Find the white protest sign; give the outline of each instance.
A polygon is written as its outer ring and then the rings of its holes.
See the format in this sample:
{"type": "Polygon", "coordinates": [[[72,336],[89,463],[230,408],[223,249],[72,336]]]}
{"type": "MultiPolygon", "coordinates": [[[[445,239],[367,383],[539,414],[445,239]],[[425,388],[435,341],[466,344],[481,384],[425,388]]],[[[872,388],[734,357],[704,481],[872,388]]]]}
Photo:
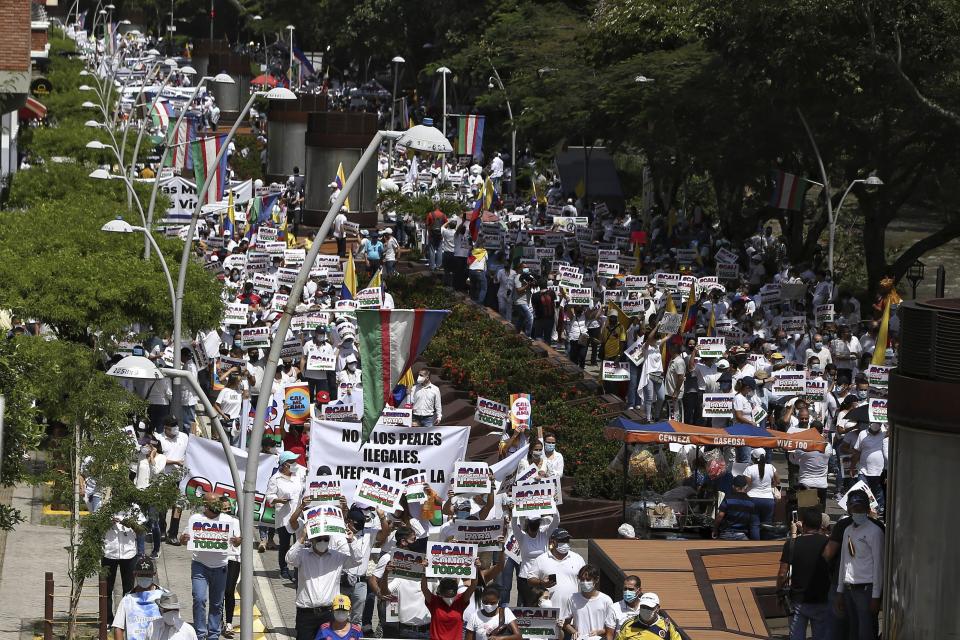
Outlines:
{"type": "Polygon", "coordinates": [[[638,315],[644,312],[648,298],[643,290],[635,289],[627,289],[622,297],[621,310],[626,314],[630,316],[638,315]]]}
{"type": "Polygon", "coordinates": [[[602,381],[617,382],[629,381],[630,377],[629,369],[626,362],[604,360],[602,363],[602,381]]]}
{"type": "Polygon", "coordinates": [[[860,480],[850,487],[850,488],[837,502],[841,509],[845,511],[847,510],[847,499],[851,492],[856,491],[864,491],[868,497],[871,510],[875,511],[879,508],[879,504],[869,487],[864,481],[860,480]]]}
{"type": "Polygon", "coordinates": [[[425,473],[433,490],[442,496],[446,494],[455,462],[464,459],[470,428],[466,426],[436,426],[431,429],[413,427],[379,426],[370,435],[370,439],[360,448],[361,434],[359,424],[313,420],[310,429],[310,441],[324,446],[310,447],[308,465],[313,474],[322,466],[327,466],[335,476],[340,477],[344,495],[352,496],[362,473],[373,472],[384,478],[396,481],[418,473],[425,473]]]}
{"type": "Polygon", "coordinates": [[[408,503],[412,502],[422,504],[427,500],[428,496],[423,486],[428,484],[427,473],[418,473],[407,477],[401,481],[405,488],[405,493],[408,503]]]}
{"type": "MultiPolygon", "coordinates": [[[[179,488],[189,497],[200,497],[211,492],[217,495],[225,495],[235,500],[239,489],[233,486],[233,479],[224,455],[221,443],[203,438],[189,438],[184,466],[185,472],[179,488]]],[[[274,521],[274,509],[263,505],[268,480],[277,470],[277,456],[268,454],[259,454],[257,482],[254,510],[254,519],[258,524],[272,525],[274,521]]],[[[244,475],[247,457],[247,450],[232,447],[233,454],[236,459],[242,483],[244,475]]]]}
{"type": "Polygon", "coordinates": [[[393,578],[416,581],[418,584],[425,572],[425,567],[423,566],[424,554],[411,551],[407,549],[394,549],[391,553],[390,562],[391,566],[390,575],[393,578]]]}
{"type": "Polygon", "coordinates": [[[286,243],[282,241],[272,241],[268,242],[264,242],[262,246],[263,251],[273,257],[277,256],[282,257],[286,248],[286,243]]]}
{"type": "Polygon", "coordinates": [[[514,504],[511,517],[516,518],[524,516],[536,518],[555,512],[554,498],[554,485],[550,483],[537,483],[513,487],[512,496],[514,504]]]}
{"type": "Polygon", "coordinates": [[[457,494],[487,494],[490,490],[489,466],[483,462],[460,461],[455,464],[452,490],[457,494]]]}
{"type": "Polygon", "coordinates": [[[815,401],[822,401],[824,398],[827,391],[827,384],[826,380],[814,378],[809,378],[805,380],[804,395],[815,401]]]}
{"type": "Polygon", "coordinates": [[[357,300],[349,299],[338,299],[335,305],[335,309],[338,311],[352,311],[356,310],[359,306],[357,300]]]}
{"type": "Polygon", "coordinates": [[[307,483],[305,489],[305,495],[310,497],[314,503],[326,503],[339,504],[340,500],[343,495],[340,481],[337,477],[330,475],[315,475],[307,478],[307,483]]]}
{"type": "Polygon", "coordinates": [[[427,563],[426,574],[428,578],[442,578],[446,577],[463,578],[473,578],[475,574],[475,562],[478,551],[477,544],[457,542],[430,542],[427,547],[427,563]]]}
{"type": "Polygon", "coordinates": [[[733,418],[733,399],[736,394],[732,393],[703,393],[702,412],[703,417],[718,418],[733,418]]]}
{"type": "Polygon", "coordinates": [[[298,249],[285,249],[283,252],[283,261],[285,265],[298,268],[305,261],[306,253],[305,249],[300,248],[298,249]]]}
{"type": "Polygon", "coordinates": [[[571,267],[561,267],[559,271],[560,278],[559,282],[561,286],[574,287],[581,285],[583,282],[583,275],[578,269],[571,267]]]}
{"type": "Polygon", "coordinates": [[[558,632],[559,614],[559,608],[553,608],[539,607],[535,608],[525,607],[510,607],[516,618],[516,622],[523,640],[558,640],[563,636],[558,632]]]}
{"type": "Polygon", "coordinates": [[[833,322],[835,321],[835,310],[833,304],[825,304],[823,305],[818,305],[815,309],[815,314],[817,325],[833,322]]]}
{"type": "Polygon", "coordinates": [[[697,353],[700,358],[721,358],[726,350],[726,341],[724,337],[720,336],[702,336],[697,338],[697,353]]]}
{"type": "Polygon", "coordinates": [[[626,289],[637,289],[637,290],[645,288],[648,283],[648,276],[644,275],[626,275],[624,280],[626,289]]]}
{"type": "Polygon", "coordinates": [[[509,409],[508,405],[496,402],[482,397],[478,397],[476,409],[474,418],[476,422],[493,428],[499,430],[505,429],[508,419],[509,409]]]}
{"type": "Polygon", "coordinates": [[[359,223],[351,222],[347,221],[342,224],[343,231],[347,234],[357,236],[360,234],[360,227],[359,223]]]}
{"type": "Polygon", "coordinates": [[[680,313],[664,313],[659,322],[658,327],[658,333],[662,336],[671,336],[679,333],[682,317],[680,313]]]}
{"type": "Polygon", "coordinates": [[[279,236],[279,230],[273,227],[259,226],[257,232],[257,236],[256,240],[258,246],[269,242],[276,242],[279,236]]]}
{"type": "Polygon", "coordinates": [[[736,254],[724,248],[720,248],[715,255],[715,261],[718,263],[732,264],[737,262],[738,258],[736,254]]]}
{"type": "Polygon", "coordinates": [[[875,422],[884,424],[888,423],[888,413],[887,404],[888,400],[885,398],[869,398],[868,415],[870,422],[875,422]]]}
{"type": "Polygon", "coordinates": [[[806,320],[805,316],[786,316],[781,319],[781,328],[788,333],[803,333],[806,328],[806,320]]]}
{"type": "Polygon", "coordinates": [[[775,374],[776,378],[773,387],[773,392],[779,395],[788,396],[803,395],[806,389],[806,373],[803,371],[780,371],[775,374]]]}
{"type": "Polygon", "coordinates": [[[223,521],[207,518],[201,514],[195,514],[189,518],[186,532],[189,536],[187,551],[202,551],[226,554],[232,553],[230,538],[240,535],[233,526],[231,521],[223,521]]]}
{"type": "Polygon", "coordinates": [[[283,286],[292,287],[299,273],[299,269],[289,268],[279,268],[276,273],[276,275],[278,286],[283,286]]]}
{"type": "Polygon", "coordinates": [[[723,281],[736,280],[739,276],[739,265],[735,263],[728,263],[718,262],[716,265],[715,274],[718,279],[723,281]]]}
{"type": "Polygon", "coordinates": [[[306,531],[308,540],[321,536],[341,535],[346,536],[347,530],[344,521],[343,513],[341,507],[328,504],[308,508],[306,512],[306,531]]]}
{"type": "Polygon", "coordinates": [[[246,270],[247,256],[244,254],[232,254],[223,259],[223,266],[226,271],[231,271],[236,269],[242,272],[246,270]]]}
{"type": "Polygon", "coordinates": [[[678,262],[687,264],[691,263],[695,261],[697,257],[697,250],[692,248],[679,248],[676,252],[678,262]]]}
{"type": "Polygon", "coordinates": [[[398,481],[389,480],[369,472],[364,472],[359,479],[354,497],[353,502],[381,509],[388,513],[395,511],[406,488],[398,481]]]}
{"type": "Polygon", "coordinates": [[[659,288],[664,289],[674,290],[679,287],[680,279],[680,273],[658,273],[656,276],[656,283],[659,288]]]}
{"type": "Polygon", "coordinates": [[[574,287],[567,290],[568,302],[571,305],[578,305],[589,306],[593,304],[592,289],[584,287],[580,288],[574,287]]]}
{"type": "Polygon", "coordinates": [[[412,408],[406,408],[400,407],[398,408],[386,406],[383,410],[379,419],[378,425],[384,425],[410,427],[412,426],[412,408]]]}
{"type": "Polygon", "coordinates": [[[457,519],[454,523],[454,537],[457,542],[473,543],[478,545],[478,552],[484,552],[491,551],[496,552],[501,550],[502,546],[498,539],[504,535],[505,531],[503,520],[463,520],[457,519]]]}
{"type": "Polygon", "coordinates": [[[616,262],[602,262],[598,262],[597,275],[608,278],[616,277],[620,271],[620,265],[616,262]]]}
{"type": "Polygon", "coordinates": [[[336,367],[336,352],[332,347],[326,346],[319,348],[312,348],[308,350],[306,358],[306,371],[334,371],[336,367]]]}
{"type": "Polygon", "coordinates": [[[314,268],[325,269],[329,271],[335,271],[340,270],[341,266],[340,258],[336,255],[326,254],[318,254],[314,263],[314,268]]]}
{"type": "Polygon", "coordinates": [[[887,389],[889,382],[889,373],[893,368],[892,366],[878,365],[871,364],[868,368],[866,373],[869,385],[872,387],[879,389],[887,389]]]}
{"type": "Polygon", "coordinates": [[[779,304],[781,301],[781,285],[777,283],[767,283],[761,287],[760,292],[759,291],[762,305],[770,305],[779,304]]]}
{"type": "Polygon", "coordinates": [[[598,249],[597,253],[598,261],[608,262],[613,263],[617,263],[621,252],[617,249],[598,249]]]}
{"type": "Polygon", "coordinates": [[[273,275],[262,273],[255,273],[253,279],[254,289],[259,293],[271,293],[277,288],[276,277],[273,275]]]}
{"type": "Polygon", "coordinates": [[[546,259],[547,260],[551,259],[555,256],[555,252],[553,248],[547,247],[535,247],[534,257],[538,260],[546,259]]]}
{"type": "Polygon", "coordinates": [[[644,351],[643,346],[644,338],[642,337],[637,339],[634,343],[627,348],[624,353],[627,358],[635,365],[639,366],[643,360],[643,355],[644,351]]]}
{"type": "Polygon", "coordinates": [[[244,349],[257,348],[269,348],[271,344],[271,327],[251,327],[241,329],[241,341],[244,349]]]}
{"type": "Polygon", "coordinates": [[[283,312],[289,299],[289,294],[275,293],[271,299],[271,303],[270,308],[275,311],[279,313],[283,312]]]}
{"type": "Polygon", "coordinates": [[[356,299],[359,309],[375,309],[380,307],[382,303],[382,287],[372,287],[370,288],[362,289],[357,294],[356,299]]]}
{"type": "Polygon", "coordinates": [[[243,326],[247,324],[249,309],[249,305],[241,303],[228,303],[225,309],[224,324],[229,325],[238,325],[243,326]]]}

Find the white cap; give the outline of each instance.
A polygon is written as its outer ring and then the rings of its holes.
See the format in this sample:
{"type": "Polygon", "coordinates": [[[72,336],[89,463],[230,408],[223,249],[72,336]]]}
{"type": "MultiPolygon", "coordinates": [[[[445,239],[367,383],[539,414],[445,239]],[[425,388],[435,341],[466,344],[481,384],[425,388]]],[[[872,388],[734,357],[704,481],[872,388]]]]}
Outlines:
{"type": "Polygon", "coordinates": [[[633,539],[636,537],[635,530],[633,526],[627,523],[625,523],[619,526],[617,531],[620,536],[624,538],[633,539]]]}
{"type": "Polygon", "coordinates": [[[336,182],[332,182],[328,184],[328,188],[337,188],[337,186],[338,186],[336,182]]]}
{"type": "Polygon", "coordinates": [[[392,228],[388,227],[384,229],[383,229],[381,233],[384,234],[388,235],[392,235],[394,233],[393,232],[392,228]]]}
{"type": "Polygon", "coordinates": [[[353,363],[357,363],[357,359],[355,355],[354,354],[350,354],[345,358],[344,363],[347,364],[353,363]]]}
{"type": "Polygon", "coordinates": [[[753,448],[751,452],[751,458],[757,459],[761,456],[765,456],[766,452],[764,448],[753,448]]]}
{"type": "Polygon", "coordinates": [[[729,368],[729,362],[725,359],[721,359],[717,361],[716,365],[717,369],[725,368],[729,368]]]}
{"type": "Polygon", "coordinates": [[[660,606],[660,602],[659,598],[657,594],[652,592],[648,592],[641,595],[639,599],[639,606],[644,607],[651,608],[655,608],[660,606]]]}

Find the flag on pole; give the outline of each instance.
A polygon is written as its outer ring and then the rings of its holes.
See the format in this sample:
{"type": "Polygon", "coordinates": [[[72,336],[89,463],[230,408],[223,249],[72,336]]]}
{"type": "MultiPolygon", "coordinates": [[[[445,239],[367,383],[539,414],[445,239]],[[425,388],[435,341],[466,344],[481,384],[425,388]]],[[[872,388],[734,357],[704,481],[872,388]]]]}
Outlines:
{"type": "Polygon", "coordinates": [[[251,200],[251,205],[250,210],[253,215],[247,218],[252,220],[251,224],[260,224],[269,221],[274,206],[282,193],[278,192],[277,193],[269,194],[265,196],[254,196],[251,200]]]}
{"type": "Polygon", "coordinates": [[[352,253],[352,249],[348,249],[348,257],[344,267],[344,281],[342,285],[341,294],[341,299],[354,299],[358,288],[355,265],[352,253]]]}
{"type": "Polygon", "coordinates": [[[466,155],[474,157],[479,157],[482,147],[482,141],[484,128],[485,116],[471,115],[460,116],[458,124],[457,147],[456,151],[457,155],[466,155]]]}
{"type": "Polygon", "coordinates": [[[367,442],[392,391],[430,341],[449,312],[445,310],[386,310],[358,309],[356,313],[357,319],[360,357],[363,364],[362,373],[363,397],[362,444],[367,442]]]}
{"type": "Polygon", "coordinates": [[[887,298],[883,301],[884,306],[881,321],[876,340],[873,354],[871,360],[871,365],[886,365],[886,360],[885,353],[888,342],[888,338],[890,314],[891,300],[887,298]]]}
{"type": "Polygon", "coordinates": [[[372,278],[371,278],[367,287],[368,289],[382,286],[382,266],[376,272],[372,278]]]}
{"type": "MultiPolygon", "coordinates": [[[[337,185],[337,189],[342,190],[346,182],[345,174],[344,169],[342,162],[338,166],[337,173],[334,181],[337,185]]],[[[344,201],[344,205],[349,212],[350,210],[350,204],[349,197],[346,197],[344,201]]]]}
{"type": "Polygon", "coordinates": [[[179,127],[174,128],[175,123],[171,124],[167,136],[171,149],[164,166],[170,166],[181,172],[193,170],[193,163],[192,144],[195,134],[195,121],[186,115],[180,123],[179,127]]]}
{"type": "Polygon", "coordinates": [[[308,79],[316,77],[316,72],[311,62],[300,48],[294,46],[293,49],[294,58],[299,62],[301,78],[304,79],[308,79]]]}
{"type": "Polygon", "coordinates": [[[809,183],[801,177],[781,170],[773,171],[774,188],[769,205],[781,209],[797,211],[801,210],[809,183]]]}
{"type": "Polygon", "coordinates": [[[222,228],[225,236],[233,237],[235,229],[234,195],[232,190],[228,192],[227,204],[225,217],[221,211],[222,228]]]}
{"type": "Polygon", "coordinates": [[[711,306],[711,310],[710,319],[707,327],[706,334],[709,337],[715,337],[715,322],[716,324],[715,315],[715,311],[714,306],[711,306]]]}
{"type": "Polygon", "coordinates": [[[205,137],[191,142],[194,163],[194,171],[197,190],[201,189],[204,182],[209,174],[213,174],[207,189],[206,203],[214,203],[219,201],[223,198],[227,179],[227,156],[224,152],[217,163],[217,155],[225,143],[227,135],[205,137]]]}
{"type": "MultiPolygon", "coordinates": [[[[673,299],[672,293],[668,291],[666,294],[666,299],[664,311],[666,313],[676,314],[677,312],[676,306],[673,299]]],[[[667,363],[667,343],[665,339],[661,346],[661,357],[663,362],[667,363]]]]}
{"type": "Polygon", "coordinates": [[[695,281],[690,284],[690,292],[685,307],[683,319],[680,325],[679,333],[682,334],[692,330],[696,323],[697,313],[696,283],[695,281]]]}
{"type": "Polygon", "coordinates": [[[162,100],[158,100],[153,103],[150,115],[153,125],[158,132],[150,136],[154,144],[159,144],[165,139],[165,135],[169,131],[172,118],[175,117],[176,113],[172,105],[168,102],[162,100]]]}

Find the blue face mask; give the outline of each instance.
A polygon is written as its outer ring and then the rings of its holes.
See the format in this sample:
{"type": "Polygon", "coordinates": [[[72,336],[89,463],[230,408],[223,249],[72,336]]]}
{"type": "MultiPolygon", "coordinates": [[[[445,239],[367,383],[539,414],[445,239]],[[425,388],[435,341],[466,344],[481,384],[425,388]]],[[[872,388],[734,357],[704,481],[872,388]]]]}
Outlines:
{"type": "Polygon", "coordinates": [[[868,515],[864,513],[854,513],[850,515],[855,526],[860,526],[866,523],[868,518],[868,515]]]}
{"type": "Polygon", "coordinates": [[[556,444],[547,443],[544,445],[544,449],[546,453],[553,453],[556,448],[556,444]]]}
{"type": "Polygon", "coordinates": [[[633,590],[623,590],[623,598],[624,602],[629,603],[633,602],[637,597],[637,592],[633,590]]]}

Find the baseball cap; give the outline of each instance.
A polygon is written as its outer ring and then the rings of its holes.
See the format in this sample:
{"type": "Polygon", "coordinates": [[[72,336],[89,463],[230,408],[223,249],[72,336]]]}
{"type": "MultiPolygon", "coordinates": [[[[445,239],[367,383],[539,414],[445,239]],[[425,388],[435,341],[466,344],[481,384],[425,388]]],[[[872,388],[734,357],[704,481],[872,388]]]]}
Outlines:
{"type": "Polygon", "coordinates": [[[742,386],[752,389],[756,389],[756,380],[751,376],[744,376],[740,381],[742,386]]]}
{"type": "Polygon", "coordinates": [[[633,526],[627,523],[623,523],[617,530],[619,536],[632,539],[636,537],[635,530],[633,526]]]}
{"type": "Polygon", "coordinates": [[[279,459],[279,464],[282,465],[288,462],[297,460],[299,456],[295,453],[291,451],[285,451],[280,454],[279,459]]]}
{"type": "Polygon", "coordinates": [[[764,448],[753,448],[750,454],[752,459],[753,458],[759,459],[760,456],[765,456],[766,452],[764,448]]]}
{"type": "Polygon", "coordinates": [[[861,490],[850,491],[847,497],[847,505],[848,509],[853,506],[860,506],[869,507],[870,502],[866,493],[861,490]]]}
{"type": "Polygon", "coordinates": [[[349,597],[341,594],[334,597],[332,601],[332,610],[345,610],[349,611],[351,608],[351,602],[349,597]]]}
{"type": "Polygon", "coordinates": [[[571,535],[566,529],[562,528],[558,528],[553,531],[550,537],[551,540],[559,541],[563,541],[571,539],[571,535]]]}
{"type": "Polygon", "coordinates": [[[659,598],[656,593],[648,592],[641,595],[639,599],[639,606],[644,607],[651,608],[655,608],[660,606],[660,602],[659,598]]]}
{"type": "Polygon", "coordinates": [[[716,366],[718,370],[722,369],[726,369],[730,366],[728,361],[725,359],[721,359],[717,361],[716,366]]]}
{"type": "Polygon", "coordinates": [[[780,360],[784,359],[784,355],[782,353],[778,352],[774,352],[770,357],[775,360],[780,360]]]}
{"type": "Polygon", "coordinates": [[[761,370],[756,372],[753,376],[755,380],[763,381],[771,378],[770,373],[765,370],[761,370]]]}
{"type": "Polygon", "coordinates": [[[158,607],[163,610],[179,610],[181,607],[177,594],[170,592],[165,592],[160,598],[158,602],[158,607]]]}
{"type": "Polygon", "coordinates": [[[152,576],[156,574],[155,562],[149,557],[144,555],[137,557],[132,573],[135,575],[152,576]]]}

